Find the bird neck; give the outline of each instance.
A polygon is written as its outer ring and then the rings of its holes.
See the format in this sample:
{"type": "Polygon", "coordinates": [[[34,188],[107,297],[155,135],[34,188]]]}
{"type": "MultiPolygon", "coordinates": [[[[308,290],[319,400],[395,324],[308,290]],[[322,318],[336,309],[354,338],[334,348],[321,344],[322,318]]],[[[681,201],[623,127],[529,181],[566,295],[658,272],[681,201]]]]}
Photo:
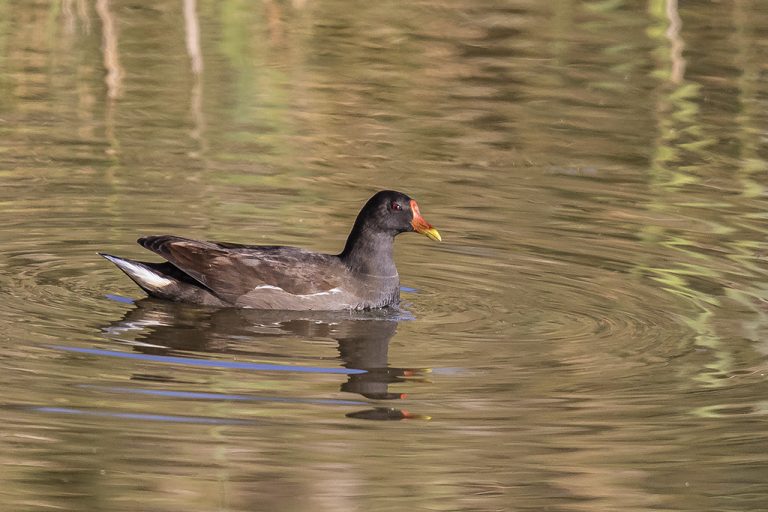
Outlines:
{"type": "Polygon", "coordinates": [[[355,273],[363,274],[373,277],[390,278],[397,277],[397,271],[394,260],[393,252],[394,236],[390,233],[372,230],[364,224],[356,222],[347,240],[344,250],[338,257],[355,273]]]}

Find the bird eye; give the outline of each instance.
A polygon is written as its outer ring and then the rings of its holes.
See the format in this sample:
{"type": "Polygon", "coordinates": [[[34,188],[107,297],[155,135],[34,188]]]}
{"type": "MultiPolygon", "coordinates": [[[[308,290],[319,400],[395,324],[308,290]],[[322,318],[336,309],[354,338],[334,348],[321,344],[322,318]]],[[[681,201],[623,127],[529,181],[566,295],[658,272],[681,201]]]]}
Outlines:
{"type": "Polygon", "coordinates": [[[398,211],[402,210],[402,206],[398,203],[395,201],[393,201],[390,206],[390,209],[394,211],[398,211]]]}

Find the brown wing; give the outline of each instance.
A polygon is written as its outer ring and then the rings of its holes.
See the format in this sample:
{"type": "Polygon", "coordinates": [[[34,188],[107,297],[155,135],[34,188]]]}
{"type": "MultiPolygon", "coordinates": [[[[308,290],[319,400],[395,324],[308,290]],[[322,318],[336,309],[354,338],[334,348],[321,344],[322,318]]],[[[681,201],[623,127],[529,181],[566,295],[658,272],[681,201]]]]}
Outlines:
{"type": "Polygon", "coordinates": [[[333,256],[311,252],[296,248],[277,246],[250,246],[193,240],[169,235],[141,237],[137,243],[161,256],[224,300],[235,303],[238,298],[261,286],[277,287],[291,294],[301,295],[325,292],[340,286],[339,264],[333,260],[333,256]]]}

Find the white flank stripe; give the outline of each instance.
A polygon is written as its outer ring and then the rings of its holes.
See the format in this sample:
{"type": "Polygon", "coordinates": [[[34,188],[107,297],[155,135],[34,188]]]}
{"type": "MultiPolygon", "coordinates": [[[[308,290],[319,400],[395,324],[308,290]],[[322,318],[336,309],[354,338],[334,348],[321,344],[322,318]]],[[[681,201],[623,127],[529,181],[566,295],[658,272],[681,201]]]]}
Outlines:
{"type": "MultiPolygon", "coordinates": [[[[314,297],[327,295],[341,293],[343,290],[339,288],[333,288],[333,289],[326,291],[303,295],[299,294],[293,295],[299,298],[310,298],[314,297]]],[[[264,289],[268,289],[279,290],[285,292],[285,290],[279,287],[271,285],[261,285],[254,288],[254,290],[264,289]]]]}
{"type": "Polygon", "coordinates": [[[343,291],[339,288],[333,288],[333,289],[326,291],[309,294],[302,295],[298,295],[298,297],[307,298],[319,296],[329,295],[332,294],[340,293],[343,291]]]}

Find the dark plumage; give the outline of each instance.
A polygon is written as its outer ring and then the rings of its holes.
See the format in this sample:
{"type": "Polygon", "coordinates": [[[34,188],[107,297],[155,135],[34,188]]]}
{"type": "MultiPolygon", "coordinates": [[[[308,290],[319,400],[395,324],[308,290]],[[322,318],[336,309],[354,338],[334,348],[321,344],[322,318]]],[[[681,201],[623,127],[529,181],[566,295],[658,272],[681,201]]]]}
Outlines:
{"type": "Polygon", "coordinates": [[[151,296],[181,302],[215,306],[287,310],[332,310],[377,308],[396,304],[399,300],[399,278],[392,253],[394,237],[401,232],[415,231],[440,241],[440,234],[421,217],[416,201],[397,191],[380,191],[369,200],[358,215],[343,251],[337,255],[317,253],[294,247],[278,246],[256,246],[193,240],[170,235],[147,236],[139,239],[139,244],[164,258],[164,263],[149,263],[126,259],[106,254],[100,254],[114,263],[151,296]]]}

